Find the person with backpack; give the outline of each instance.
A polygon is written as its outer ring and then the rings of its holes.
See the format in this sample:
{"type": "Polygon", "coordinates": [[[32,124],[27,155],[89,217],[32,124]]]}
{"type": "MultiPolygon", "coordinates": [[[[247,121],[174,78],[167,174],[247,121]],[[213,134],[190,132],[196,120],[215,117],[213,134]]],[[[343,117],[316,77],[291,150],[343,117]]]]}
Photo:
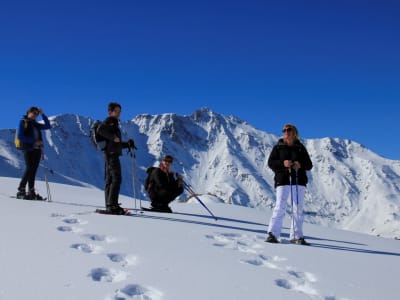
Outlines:
{"type": "Polygon", "coordinates": [[[308,245],[304,238],[303,231],[303,208],[305,189],[308,180],[306,172],[312,169],[313,165],[305,147],[299,140],[299,134],[297,128],[292,124],[285,124],[282,131],[284,135],[273,148],[268,159],[268,166],[273,170],[275,174],[274,178],[276,191],[276,202],[269,224],[266,242],[273,243],[279,243],[278,238],[280,237],[287,201],[290,200],[292,207],[292,219],[290,233],[290,242],[295,244],[308,245]]]}
{"type": "Polygon", "coordinates": [[[170,154],[163,157],[162,161],[158,167],[151,167],[147,169],[148,176],[145,182],[145,187],[151,200],[151,206],[150,210],[162,212],[173,213],[169,205],[176,197],[183,193],[183,179],[181,175],[176,174],[176,179],[174,176],[174,172],[170,170],[170,167],[173,162],[173,158],[170,154]]]}
{"type": "Polygon", "coordinates": [[[44,198],[35,192],[35,179],[38,167],[43,156],[43,148],[44,146],[41,131],[46,130],[51,128],[48,118],[40,108],[32,106],[27,111],[26,115],[24,115],[20,121],[17,129],[15,142],[18,149],[22,150],[24,154],[25,166],[25,170],[18,187],[18,190],[16,196],[18,199],[33,200],[44,200],[44,198]],[[44,124],[36,122],[39,113],[44,121],[44,124]],[[26,193],[26,186],[28,183],[28,193],[26,193]]]}
{"type": "Polygon", "coordinates": [[[119,127],[119,122],[121,111],[121,104],[112,101],[108,106],[108,116],[99,126],[97,132],[105,141],[104,155],[106,172],[105,185],[105,198],[106,212],[112,214],[120,215],[126,213],[124,209],[120,207],[118,201],[121,182],[122,181],[121,166],[119,158],[122,154],[122,149],[125,148],[133,149],[135,146],[133,139],[129,139],[126,143],[121,140],[121,131],[119,127]]]}

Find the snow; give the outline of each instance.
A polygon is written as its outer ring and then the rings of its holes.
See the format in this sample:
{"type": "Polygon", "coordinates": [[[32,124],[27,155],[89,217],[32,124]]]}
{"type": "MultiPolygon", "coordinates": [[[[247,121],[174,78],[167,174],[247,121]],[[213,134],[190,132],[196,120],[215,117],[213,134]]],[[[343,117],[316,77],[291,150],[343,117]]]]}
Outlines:
{"type": "MultiPolygon", "coordinates": [[[[171,299],[175,300],[219,299],[398,299],[400,271],[400,242],[396,240],[309,224],[303,225],[307,240],[312,243],[311,247],[287,244],[289,219],[286,219],[281,244],[269,244],[264,242],[270,212],[240,206],[223,204],[202,195],[204,202],[219,219],[215,221],[200,204],[192,200],[188,203],[173,203],[174,214],[168,214],[147,212],[141,213],[134,211],[132,216],[114,216],[95,214],[93,210],[104,205],[102,189],[50,183],[53,202],[40,202],[21,200],[8,197],[15,193],[18,182],[17,178],[0,177],[0,225],[2,229],[0,253],[0,299],[10,300],[49,299],[171,299]]],[[[135,200],[126,196],[121,196],[122,206],[135,208],[135,200]]],[[[37,191],[46,196],[45,182],[37,181],[37,191]]],[[[148,205],[147,201],[142,200],[144,206],[148,205]]]]}

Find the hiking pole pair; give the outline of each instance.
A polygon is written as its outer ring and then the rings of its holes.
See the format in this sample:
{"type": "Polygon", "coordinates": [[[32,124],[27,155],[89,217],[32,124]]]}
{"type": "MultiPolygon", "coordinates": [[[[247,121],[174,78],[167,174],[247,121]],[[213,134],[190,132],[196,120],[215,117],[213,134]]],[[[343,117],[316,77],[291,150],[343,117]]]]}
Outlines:
{"type": "MultiPolygon", "coordinates": [[[[128,155],[129,153],[132,159],[132,187],[133,191],[134,203],[135,212],[137,212],[137,205],[136,186],[136,169],[137,171],[136,164],[136,159],[135,150],[137,150],[137,148],[134,144],[133,147],[130,147],[128,149],[128,155]],[[133,148],[133,151],[132,149],[133,148]]],[[[142,207],[141,200],[142,199],[139,199],[140,203],[140,208],[142,207]]]]}
{"type": "MultiPolygon", "coordinates": [[[[48,170],[47,166],[43,163],[41,164],[44,170],[44,175],[46,187],[47,195],[47,200],[48,202],[52,202],[52,199],[50,190],[50,186],[48,180],[47,172],[48,170]]],[[[41,160],[43,161],[45,160],[44,149],[42,144],[40,148],[41,152],[41,160]]],[[[49,171],[52,173],[52,170],[49,171]]]]}
{"type": "MultiPolygon", "coordinates": [[[[292,187],[293,187],[292,183],[291,168],[289,168],[289,177],[290,189],[291,197],[292,215],[293,233],[295,232],[295,220],[294,209],[293,192],[292,187]]],[[[299,218],[298,213],[298,172],[299,171],[295,170],[296,189],[296,216],[297,222],[299,218]]]]}
{"type": "Polygon", "coordinates": [[[218,220],[217,218],[208,208],[199,198],[193,190],[191,186],[184,181],[182,181],[184,189],[186,190],[200,203],[209,213],[216,221],[218,220]]]}
{"type": "Polygon", "coordinates": [[[43,162],[42,165],[44,171],[43,174],[44,172],[44,177],[46,186],[47,196],[47,200],[48,202],[52,202],[52,199],[51,195],[49,182],[48,180],[47,171],[51,171],[49,172],[52,173],[52,170],[49,170],[44,164],[43,162]]]}

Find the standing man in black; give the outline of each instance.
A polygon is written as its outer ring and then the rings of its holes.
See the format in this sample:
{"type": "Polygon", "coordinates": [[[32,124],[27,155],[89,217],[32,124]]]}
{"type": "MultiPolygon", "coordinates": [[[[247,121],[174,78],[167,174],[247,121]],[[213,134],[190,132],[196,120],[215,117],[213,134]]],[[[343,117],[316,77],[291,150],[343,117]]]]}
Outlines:
{"type": "Polygon", "coordinates": [[[119,206],[118,200],[122,178],[121,171],[121,166],[119,158],[122,154],[122,148],[134,148],[134,142],[131,138],[126,142],[122,142],[121,137],[121,132],[119,126],[119,122],[121,111],[121,105],[115,102],[111,102],[108,106],[108,116],[98,128],[98,134],[106,139],[106,145],[104,153],[106,169],[105,190],[105,197],[106,211],[112,214],[125,214],[125,210],[119,206]]]}

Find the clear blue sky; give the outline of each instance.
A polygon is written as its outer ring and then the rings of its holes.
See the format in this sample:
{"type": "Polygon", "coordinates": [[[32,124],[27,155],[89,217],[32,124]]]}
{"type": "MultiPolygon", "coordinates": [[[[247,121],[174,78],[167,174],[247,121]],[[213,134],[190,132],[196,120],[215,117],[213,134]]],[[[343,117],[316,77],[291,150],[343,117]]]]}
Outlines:
{"type": "Polygon", "coordinates": [[[41,106],[48,115],[75,113],[96,118],[104,118],[108,101],[119,101],[123,106],[122,121],[143,113],[156,114],[170,112],[187,115],[199,108],[206,106],[218,113],[236,116],[269,133],[279,134],[283,123],[292,122],[297,125],[303,138],[339,137],[354,140],[385,157],[400,160],[400,148],[397,140],[400,105],[400,7],[399,1],[353,1],[297,1],[223,1],[217,0],[187,1],[119,0],[101,1],[36,1],[2,0],[0,4],[0,100],[4,111],[0,120],[0,128],[15,128],[22,113],[31,105],[41,106]]]}

